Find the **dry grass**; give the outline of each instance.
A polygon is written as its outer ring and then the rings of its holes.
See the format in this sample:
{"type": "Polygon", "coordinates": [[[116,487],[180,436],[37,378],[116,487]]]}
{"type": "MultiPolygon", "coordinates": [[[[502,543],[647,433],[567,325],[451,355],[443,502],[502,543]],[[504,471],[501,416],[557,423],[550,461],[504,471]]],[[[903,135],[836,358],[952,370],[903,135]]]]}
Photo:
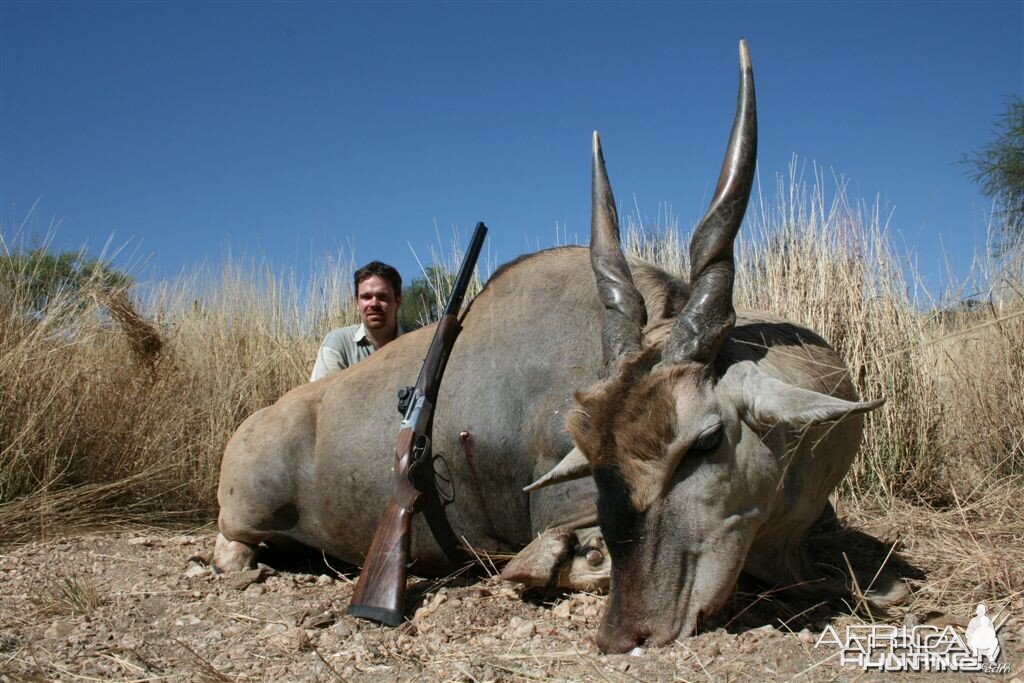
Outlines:
{"type": "Polygon", "coordinates": [[[303,299],[296,284],[283,281],[256,263],[235,260],[214,273],[206,268],[130,298],[126,292],[91,289],[64,293],[50,301],[45,316],[25,316],[26,293],[8,285],[0,293],[0,505],[0,542],[45,534],[51,529],[113,519],[210,518],[215,514],[215,492],[221,450],[242,419],[308,378],[308,364],[323,333],[332,326],[354,321],[348,273],[328,263],[303,299]],[[320,306],[303,308],[314,300],[320,306]]]}
{"type": "Polygon", "coordinates": [[[914,598],[905,608],[919,614],[938,612],[969,616],[978,602],[986,601],[989,605],[1024,601],[1024,547],[1021,543],[1021,531],[1024,527],[1024,510],[1017,504],[1022,478],[1018,476],[1004,479],[1001,485],[990,487],[985,494],[968,503],[954,490],[954,503],[944,510],[916,505],[895,499],[882,511],[875,505],[853,505],[846,512],[848,522],[885,543],[894,545],[899,556],[922,574],[921,578],[912,581],[914,598]]]}
{"type": "Polygon", "coordinates": [[[77,615],[89,615],[103,603],[103,599],[97,586],[88,579],[73,574],[58,578],[51,585],[51,597],[54,601],[58,609],[77,615]]]}
{"type": "MultiPolygon", "coordinates": [[[[229,259],[218,271],[205,268],[154,287],[122,291],[89,290],[51,300],[46,316],[25,316],[25,292],[5,282],[0,289],[0,542],[36,536],[88,519],[214,517],[219,456],[234,429],[247,416],[307,379],[318,342],[329,328],[356,320],[351,298],[352,259],[329,259],[302,285],[253,260],[229,259]]],[[[777,312],[819,330],[848,359],[862,396],[888,398],[888,404],[869,418],[865,448],[845,484],[844,495],[870,500],[884,511],[909,502],[927,501],[945,510],[972,510],[1024,472],[1024,255],[1013,251],[998,262],[981,260],[971,290],[984,292],[974,308],[943,306],[911,296],[918,288],[889,239],[888,228],[879,212],[850,202],[842,185],[830,192],[819,175],[809,187],[795,173],[780,182],[771,200],[762,190],[751,205],[749,224],[738,247],[737,305],[777,312]]],[[[675,272],[684,272],[686,237],[670,226],[651,233],[629,232],[629,249],[675,272]]],[[[457,245],[448,259],[433,253],[434,274],[451,273],[460,259],[457,245]]],[[[450,284],[435,282],[439,301],[450,284]]]]}

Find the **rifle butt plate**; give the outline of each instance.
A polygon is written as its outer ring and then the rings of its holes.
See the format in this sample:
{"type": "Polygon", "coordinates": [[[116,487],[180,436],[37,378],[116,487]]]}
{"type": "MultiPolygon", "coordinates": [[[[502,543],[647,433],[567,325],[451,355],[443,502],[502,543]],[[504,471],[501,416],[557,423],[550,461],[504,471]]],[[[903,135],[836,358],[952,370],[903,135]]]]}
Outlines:
{"type": "Polygon", "coordinates": [[[377,607],[369,605],[362,605],[350,604],[346,612],[349,615],[358,618],[373,621],[391,627],[395,627],[401,624],[404,620],[403,614],[399,611],[381,607],[377,607]]]}

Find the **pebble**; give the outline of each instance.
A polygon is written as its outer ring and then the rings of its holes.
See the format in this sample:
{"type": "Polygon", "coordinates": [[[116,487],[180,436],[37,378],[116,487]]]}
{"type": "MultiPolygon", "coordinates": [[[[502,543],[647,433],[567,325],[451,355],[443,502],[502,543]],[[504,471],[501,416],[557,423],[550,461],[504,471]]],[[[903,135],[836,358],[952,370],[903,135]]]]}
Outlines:
{"type": "Polygon", "coordinates": [[[267,642],[268,646],[275,647],[287,652],[297,652],[304,648],[308,641],[306,635],[302,629],[296,628],[292,628],[283,633],[270,637],[267,642]]]}
{"type": "Polygon", "coordinates": [[[335,623],[337,616],[331,611],[326,611],[319,614],[307,618],[303,625],[307,628],[325,628],[335,623]]]}
{"type": "Polygon", "coordinates": [[[45,631],[44,638],[51,639],[61,639],[66,637],[72,633],[74,629],[73,625],[67,622],[61,621],[56,621],[45,631]]]}
{"type": "Polygon", "coordinates": [[[213,570],[209,567],[206,567],[195,564],[191,564],[184,573],[184,578],[193,578],[203,576],[211,575],[213,570]]]}
{"type": "Polygon", "coordinates": [[[266,571],[259,567],[255,569],[242,571],[231,574],[225,579],[226,583],[237,590],[245,590],[253,584],[261,581],[267,577],[266,571]]]}
{"type": "Polygon", "coordinates": [[[536,633],[537,629],[535,623],[531,621],[523,621],[523,622],[513,627],[513,631],[512,634],[515,639],[528,639],[533,637],[536,633]]]}
{"type": "Polygon", "coordinates": [[[288,627],[281,623],[273,622],[265,625],[261,631],[261,635],[277,635],[286,633],[288,631],[288,627]]]}
{"type": "MultiPolygon", "coordinates": [[[[438,593],[433,596],[429,603],[417,609],[414,615],[414,621],[423,620],[436,612],[440,605],[444,603],[449,599],[446,593],[438,593]]],[[[452,605],[456,604],[453,600],[452,605]]]]}

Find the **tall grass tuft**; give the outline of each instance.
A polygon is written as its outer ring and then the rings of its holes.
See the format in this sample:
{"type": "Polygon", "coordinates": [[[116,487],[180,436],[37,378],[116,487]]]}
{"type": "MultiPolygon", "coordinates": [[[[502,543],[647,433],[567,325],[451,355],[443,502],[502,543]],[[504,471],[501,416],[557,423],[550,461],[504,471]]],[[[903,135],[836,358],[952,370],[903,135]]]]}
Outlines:
{"type": "MultiPolygon", "coordinates": [[[[206,520],[215,517],[217,476],[222,449],[243,419],[308,379],[317,346],[327,329],[357,321],[352,295],[353,260],[343,256],[323,260],[306,283],[278,274],[254,259],[230,258],[219,268],[204,267],[157,285],[128,289],[97,285],[53,297],[44,314],[28,314],[34,294],[16,280],[0,280],[0,542],[48,533],[82,521],[185,516],[206,520]]],[[[850,200],[842,181],[830,189],[819,172],[808,185],[794,167],[771,191],[759,189],[737,248],[737,307],[771,311],[811,327],[833,343],[849,364],[861,396],[888,398],[885,406],[868,417],[865,444],[843,488],[848,495],[936,502],[971,500],[1024,470],[1024,249],[1007,249],[998,260],[981,256],[971,281],[952,291],[974,293],[967,304],[956,297],[937,302],[915,299],[916,280],[890,239],[881,211],[850,200]]],[[[627,249],[676,273],[686,273],[688,237],[672,225],[641,231],[633,220],[627,238],[627,249]]],[[[440,308],[460,259],[457,244],[446,258],[435,253],[428,273],[440,308]]]]}

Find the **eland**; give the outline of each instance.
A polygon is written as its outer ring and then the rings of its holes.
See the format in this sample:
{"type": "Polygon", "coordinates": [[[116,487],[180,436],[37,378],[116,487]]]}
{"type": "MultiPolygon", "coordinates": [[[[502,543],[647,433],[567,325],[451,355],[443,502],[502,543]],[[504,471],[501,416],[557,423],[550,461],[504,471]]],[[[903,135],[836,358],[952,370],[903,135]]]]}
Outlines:
{"type": "MultiPolygon", "coordinates": [[[[434,451],[445,456],[454,497],[445,509],[453,530],[470,545],[487,551],[519,553],[502,574],[523,583],[585,589],[607,587],[610,593],[596,641],[603,651],[622,652],[641,644],[661,645],[692,632],[729,597],[741,570],[773,585],[795,584],[819,577],[804,544],[811,525],[830,510],[827,498],[849,469],[861,441],[862,415],[883,403],[859,401],[844,362],[819,335],[765,312],[733,311],[733,243],[742,222],[754,179],[757,133],[753,74],[746,46],[741,40],[739,97],[732,132],[713,201],[691,238],[688,282],[623,254],[615,205],[598,136],[594,136],[591,248],[555,248],[520,258],[497,270],[468,308],[438,399],[433,432],[434,451]]],[[[414,379],[433,331],[429,327],[401,336],[368,359],[334,376],[298,387],[244,421],[225,449],[219,484],[219,530],[214,561],[224,571],[252,566],[260,543],[299,542],[356,565],[361,564],[389,495],[397,425],[394,392],[414,379]]],[[[453,565],[418,515],[411,552],[414,573],[443,576],[453,565]]]]}

